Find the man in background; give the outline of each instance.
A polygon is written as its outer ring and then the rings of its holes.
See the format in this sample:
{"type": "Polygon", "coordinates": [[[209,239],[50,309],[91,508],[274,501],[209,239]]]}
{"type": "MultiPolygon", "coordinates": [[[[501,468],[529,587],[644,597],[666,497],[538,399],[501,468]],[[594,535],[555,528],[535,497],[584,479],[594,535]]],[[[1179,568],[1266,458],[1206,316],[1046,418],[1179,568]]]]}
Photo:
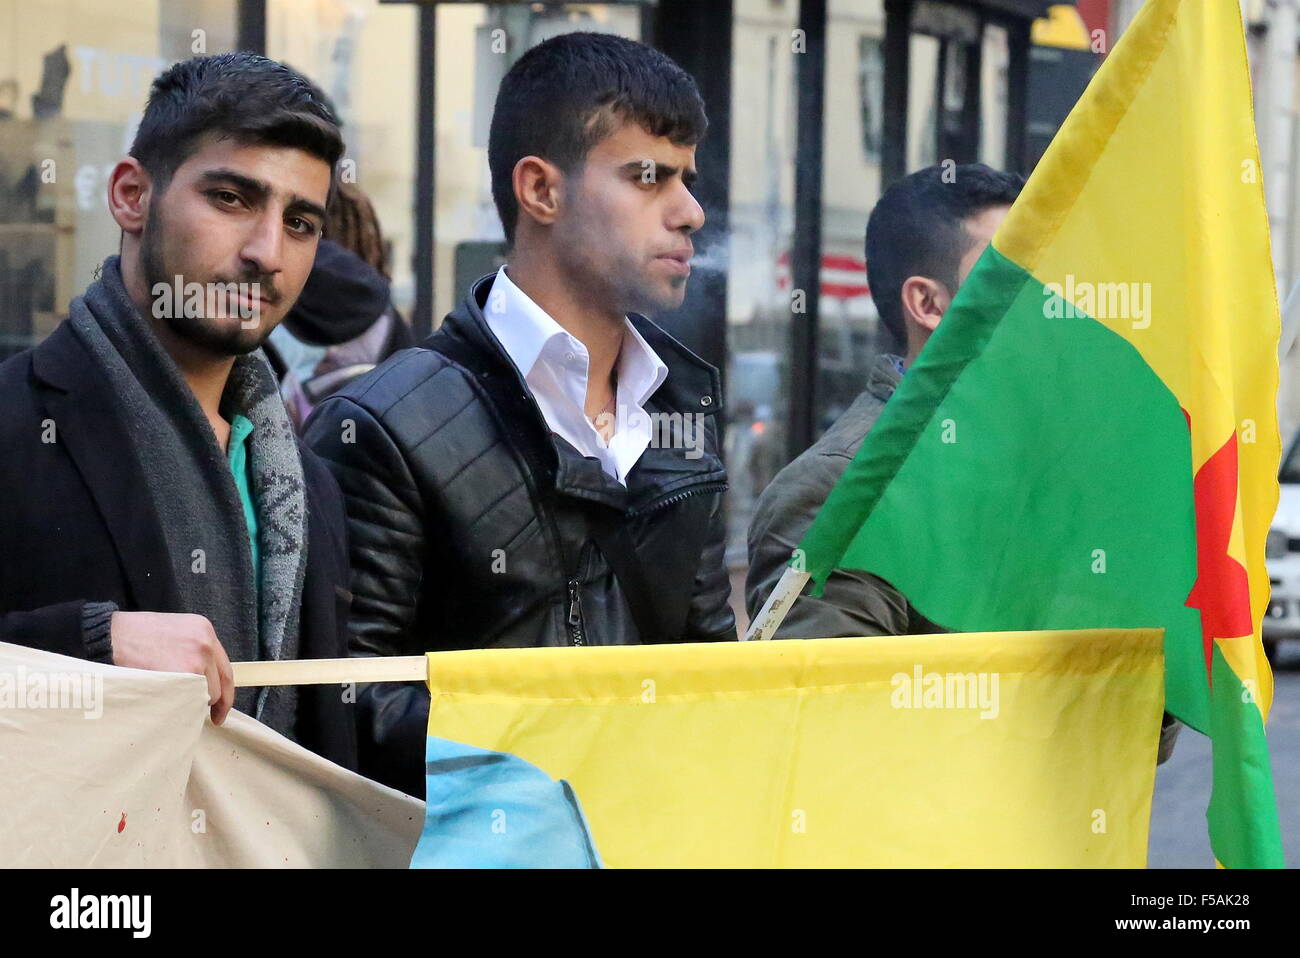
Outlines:
{"type": "MultiPolygon", "coordinates": [[[[880,354],[869,371],[864,392],[814,445],[781,470],[758,499],[749,532],[750,563],[746,586],[746,607],[752,619],[760,610],[827,497],[852,460],[906,370],[915,361],[1023,186],[1023,178],[978,164],[949,167],[932,166],[905,177],[887,188],[870,215],[866,235],[866,255],[871,289],[881,327],[895,348],[880,354]]],[[[912,634],[940,631],[913,610],[906,597],[878,577],[859,571],[833,571],[820,598],[804,594],[794,603],[776,635],[782,638],[912,634]]]]}
{"type": "MultiPolygon", "coordinates": [[[[866,258],[873,299],[883,328],[900,351],[881,354],[869,372],[865,390],[822,438],[778,473],[759,498],[749,532],[750,565],[746,585],[746,606],[751,619],[758,614],[828,496],[858,451],[908,367],[915,362],[1024,185],[1023,177],[993,170],[982,163],[951,167],[933,166],[916,172],[889,186],[872,211],[866,232],[866,258]]],[[[828,576],[822,596],[802,595],[793,603],[775,638],[810,638],[926,634],[945,630],[921,615],[901,592],[879,577],[863,571],[836,569],[828,576]]],[[[1162,726],[1158,762],[1170,757],[1180,724],[1166,713],[1162,726]]]]}

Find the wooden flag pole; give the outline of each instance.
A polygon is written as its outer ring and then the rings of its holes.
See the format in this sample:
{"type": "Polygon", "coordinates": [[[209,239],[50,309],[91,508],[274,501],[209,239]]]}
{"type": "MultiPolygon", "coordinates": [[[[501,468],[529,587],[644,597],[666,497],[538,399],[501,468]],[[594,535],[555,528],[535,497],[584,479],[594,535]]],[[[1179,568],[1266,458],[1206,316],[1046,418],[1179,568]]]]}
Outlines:
{"type": "Polygon", "coordinates": [[[236,687],[251,687],[407,681],[428,681],[428,664],[426,656],[368,657],[239,662],[232,663],[236,687]]]}
{"type": "Polygon", "coordinates": [[[786,567],[780,579],[752,623],[742,641],[769,640],[773,637],[810,577],[809,573],[786,567]]]}
{"type": "MultiPolygon", "coordinates": [[[[401,681],[427,681],[428,667],[426,656],[398,656],[394,657],[369,657],[240,662],[232,663],[236,687],[251,687],[401,681]]],[[[810,577],[808,573],[787,567],[742,641],[767,640],[772,638],[810,577]]]]}

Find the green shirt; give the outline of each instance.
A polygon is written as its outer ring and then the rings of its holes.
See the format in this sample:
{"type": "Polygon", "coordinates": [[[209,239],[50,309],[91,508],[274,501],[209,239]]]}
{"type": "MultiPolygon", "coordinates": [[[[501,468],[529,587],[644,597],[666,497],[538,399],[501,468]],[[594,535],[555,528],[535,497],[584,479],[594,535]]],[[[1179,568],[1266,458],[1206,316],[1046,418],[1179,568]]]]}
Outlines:
{"type": "Polygon", "coordinates": [[[249,536],[255,587],[260,585],[261,572],[258,539],[258,519],[251,486],[247,439],[253,431],[253,424],[244,416],[236,414],[231,418],[228,445],[228,460],[240,499],[249,536]]]}

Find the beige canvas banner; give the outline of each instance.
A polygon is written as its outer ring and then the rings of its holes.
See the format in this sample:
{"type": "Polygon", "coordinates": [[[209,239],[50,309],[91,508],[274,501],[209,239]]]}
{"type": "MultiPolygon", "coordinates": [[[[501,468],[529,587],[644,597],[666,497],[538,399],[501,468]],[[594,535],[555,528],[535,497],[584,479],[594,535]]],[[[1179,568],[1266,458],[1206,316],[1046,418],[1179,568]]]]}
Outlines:
{"type": "Polygon", "coordinates": [[[208,718],[206,682],[202,677],[124,669],[0,643],[0,867],[407,867],[424,821],[423,803],[332,764],[236,711],[218,728],[208,718]]]}

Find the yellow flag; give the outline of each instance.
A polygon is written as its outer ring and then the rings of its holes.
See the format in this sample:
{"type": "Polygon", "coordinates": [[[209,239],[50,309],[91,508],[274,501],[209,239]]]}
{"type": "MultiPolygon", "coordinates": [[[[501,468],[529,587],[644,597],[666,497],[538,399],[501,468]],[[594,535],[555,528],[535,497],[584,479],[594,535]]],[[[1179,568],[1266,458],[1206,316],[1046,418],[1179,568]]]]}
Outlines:
{"type": "Polygon", "coordinates": [[[415,862],[485,864],[566,864],[588,860],[612,867],[701,866],[1144,866],[1163,696],[1161,630],[1083,630],[681,645],[462,651],[430,654],[429,815],[415,862]],[[554,791],[560,817],[587,833],[555,849],[555,820],[513,806],[534,784],[529,775],[554,791]]]}

